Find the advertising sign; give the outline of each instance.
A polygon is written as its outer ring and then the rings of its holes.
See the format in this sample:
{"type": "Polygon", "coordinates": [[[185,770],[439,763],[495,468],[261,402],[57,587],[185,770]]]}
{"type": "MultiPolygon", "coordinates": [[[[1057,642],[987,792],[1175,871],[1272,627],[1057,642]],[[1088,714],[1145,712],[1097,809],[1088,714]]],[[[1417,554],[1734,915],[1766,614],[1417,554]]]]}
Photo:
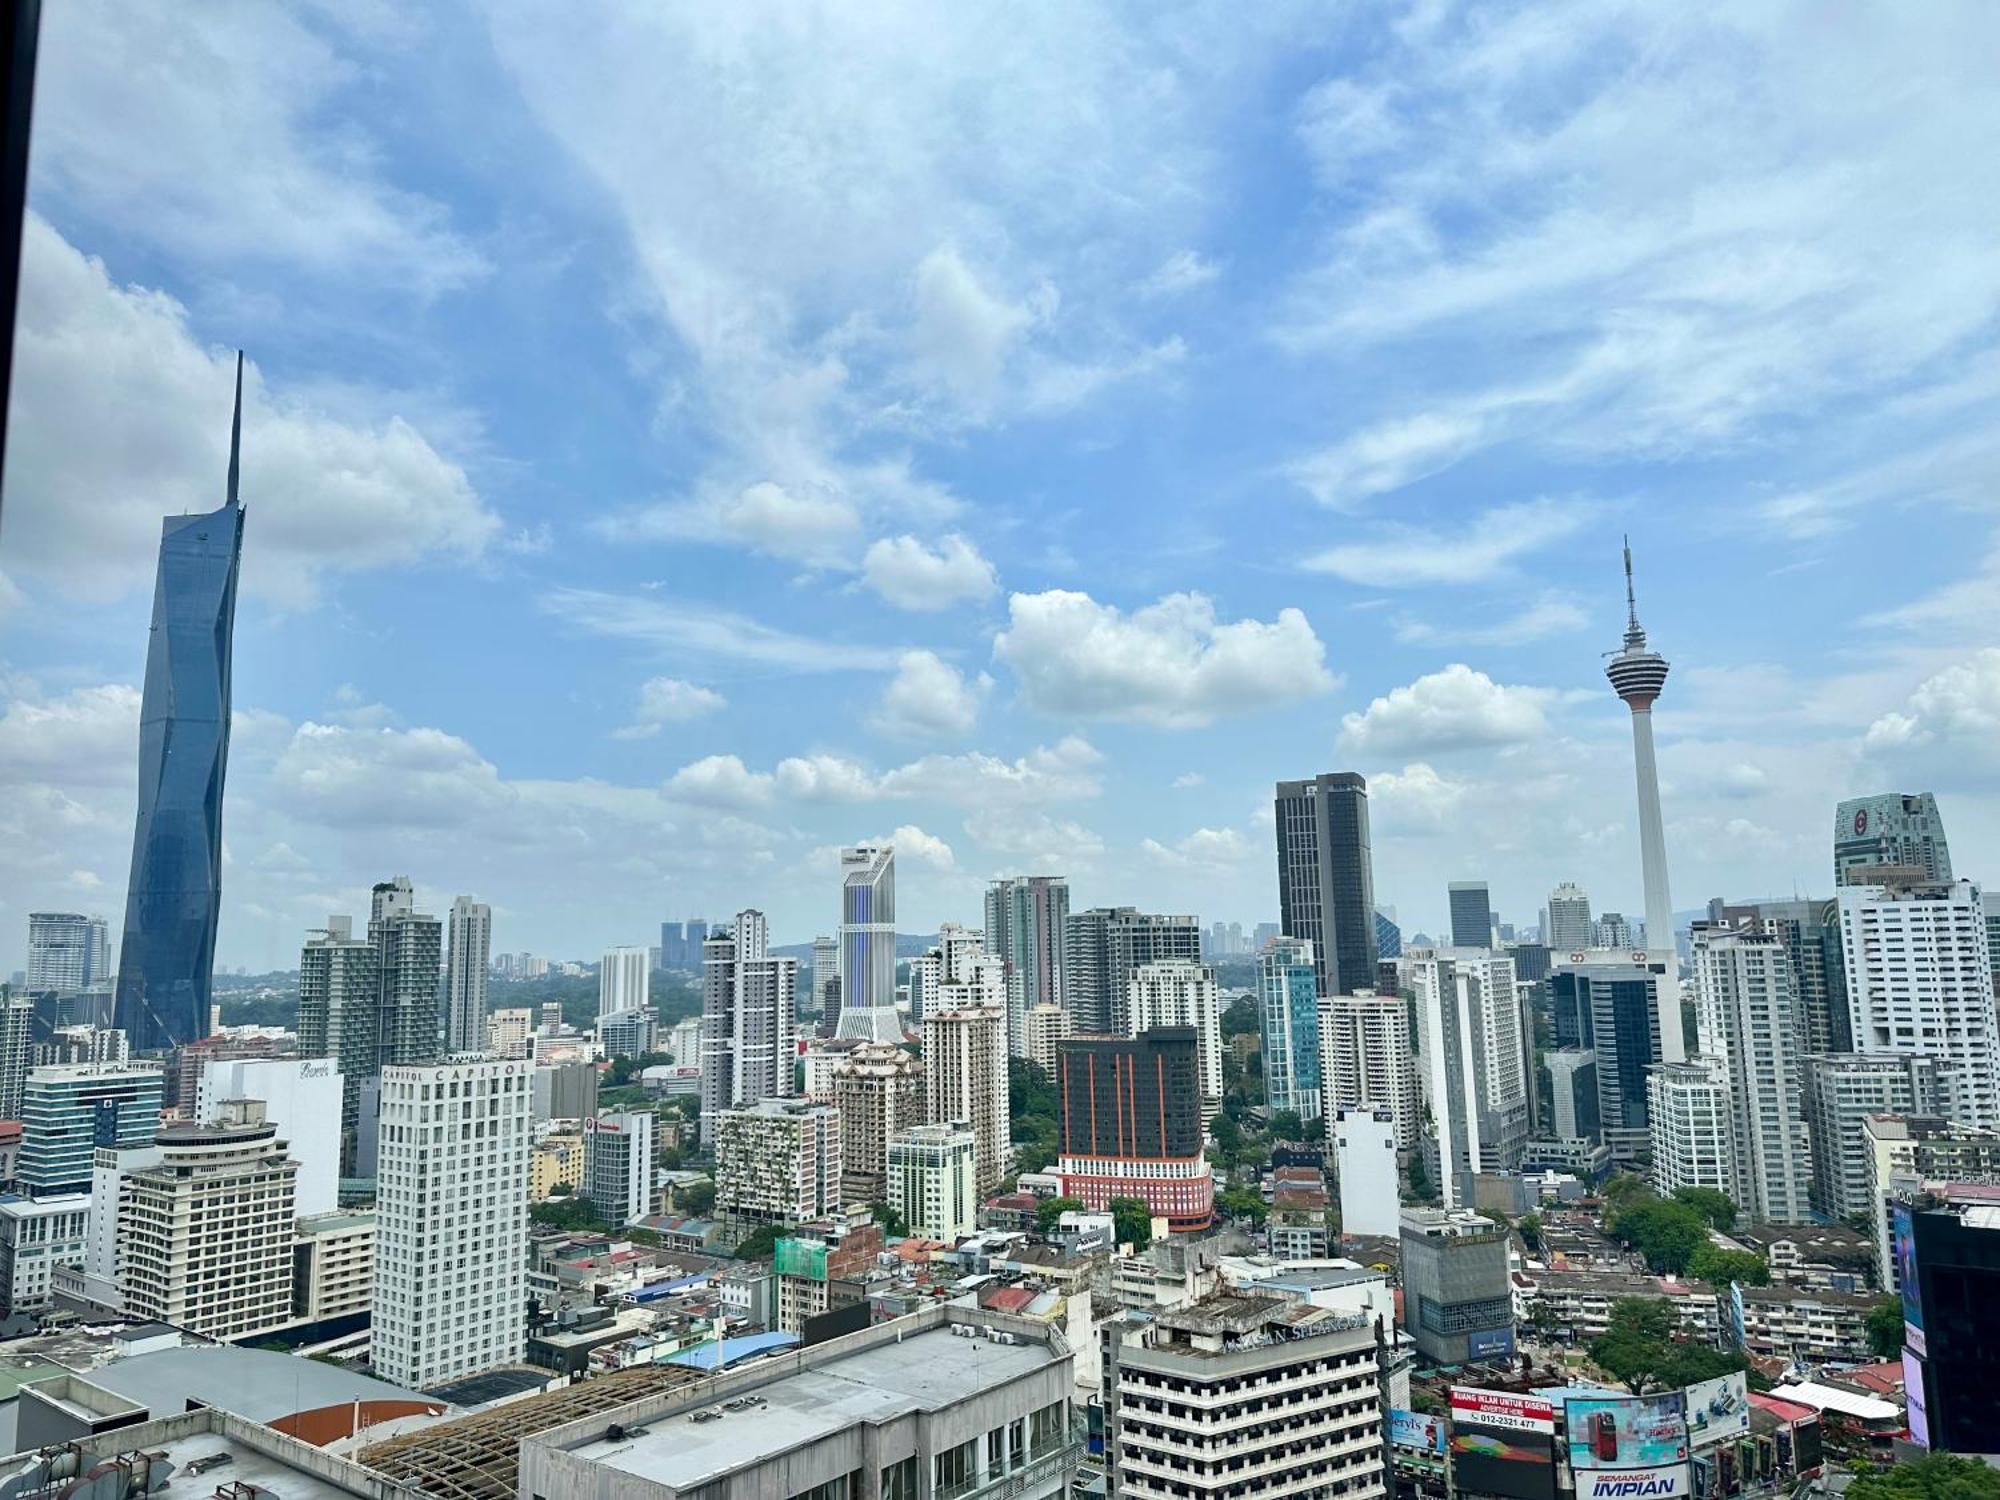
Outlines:
{"type": "Polygon", "coordinates": [[[1605,1396],[1569,1397],[1566,1402],[1568,1444],[1572,1465],[1575,1470],[1649,1468],[1684,1462],[1689,1456],[1684,1392],[1672,1391],[1640,1396],[1605,1396]]]}
{"type": "Polygon", "coordinates": [[[1751,1431],[1745,1374],[1738,1372],[1690,1385],[1684,1391],[1687,1433],[1691,1446],[1699,1449],[1746,1435],[1751,1431]]]}
{"type": "MultiPolygon", "coordinates": [[[[1692,1494],[1687,1421],[1684,1393],[1677,1391],[1642,1396],[1574,1397],[1565,1401],[1568,1449],[1575,1480],[1577,1500],[1679,1500],[1692,1494]]],[[[1722,1487],[1727,1494],[1729,1471],[1725,1463],[1722,1487]]]]}
{"type": "Polygon", "coordinates": [[[1440,1456],[1447,1451],[1445,1423],[1442,1418],[1405,1409],[1389,1408],[1390,1441],[1393,1446],[1419,1449],[1440,1456]]]}
{"type": "Polygon", "coordinates": [[[1907,1415],[1906,1419],[1910,1442],[1928,1449],[1929,1441],[1924,1362],[1913,1349],[1906,1348],[1903,1354],[1903,1366],[1907,1415]]]}
{"type": "Polygon", "coordinates": [[[1524,1500],[1552,1500],[1556,1489],[1555,1440],[1555,1406],[1544,1398],[1455,1386],[1450,1396],[1452,1478],[1457,1489],[1524,1500]]]}
{"type": "Polygon", "coordinates": [[[1511,1358],[1515,1348],[1514,1329],[1510,1326],[1502,1329],[1471,1332],[1468,1337],[1468,1358],[1475,1361],[1511,1358]]]}
{"type": "Polygon", "coordinates": [[[1927,1356],[1911,1210],[1907,1205],[1898,1204],[1891,1209],[1891,1231],[1894,1262],[1901,1290],[1906,1346],[1921,1356],[1927,1356]]]}

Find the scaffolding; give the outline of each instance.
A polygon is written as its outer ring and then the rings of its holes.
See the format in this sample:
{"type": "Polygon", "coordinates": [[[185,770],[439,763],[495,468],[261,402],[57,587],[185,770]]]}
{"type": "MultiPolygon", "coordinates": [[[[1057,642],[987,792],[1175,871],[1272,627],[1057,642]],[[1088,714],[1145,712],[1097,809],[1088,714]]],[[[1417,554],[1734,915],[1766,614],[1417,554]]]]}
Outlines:
{"type": "Polygon", "coordinates": [[[626,1369],[455,1420],[429,1425],[367,1447],[358,1456],[358,1463],[396,1483],[451,1500],[512,1500],[516,1493],[520,1442],[525,1438],[696,1382],[699,1373],[679,1366],[649,1365],[626,1369]]]}

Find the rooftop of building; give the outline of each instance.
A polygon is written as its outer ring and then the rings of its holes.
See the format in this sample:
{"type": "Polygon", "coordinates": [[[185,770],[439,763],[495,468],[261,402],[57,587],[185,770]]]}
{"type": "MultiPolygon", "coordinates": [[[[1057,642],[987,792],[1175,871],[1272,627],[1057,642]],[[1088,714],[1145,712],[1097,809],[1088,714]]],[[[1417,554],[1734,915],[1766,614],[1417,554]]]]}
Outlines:
{"type": "Polygon", "coordinates": [[[1766,1251],[1779,1243],[1790,1243],[1809,1255],[1816,1254],[1842,1260],[1872,1259],[1874,1251],[1873,1241],[1867,1236],[1841,1224],[1801,1225],[1762,1224],[1733,1229],[1728,1236],[1750,1247],[1766,1251]]]}
{"type": "Polygon", "coordinates": [[[1815,1304],[1864,1312],[1871,1310],[1881,1301],[1881,1294],[1873,1292],[1853,1292],[1775,1284],[1761,1287],[1743,1286],[1742,1295],[1745,1303],[1774,1304],[1815,1304]]]}
{"type": "Polygon", "coordinates": [[[916,1314],[930,1325],[901,1337],[854,1335],[790,1359],[782,1357],[749,1366],[730,1387],[727,1399],[762,1398],[755,1404],[697,1423],[675,1408],[622,1425],[617,1439],[604,1433],[565,1447],[585,1459],[683,1492],[862,1424],[879,1424],[913,1411],[939,1411],[1044,1368],[1065,1356],[1032,1334],[1024,1342],[1006,1343],[954,1336],[940,1307],[936,1314],[916,1314]]]}
{"type": "Polygon", "coordinates": [[[1877,1398],[1864,1396],[1815,1382],[1803,1382],[1776,1387],[1770,1394],[1778,1399],[1806,1406],[1819,1411],[1830,1411],[1862,1421],[1901,1421],[1903,1409],[1895,1403],[1877,1398]]]}
{"type": "MultiPolygon", "coordinates": [[[[289,1500],[330,1500],[344,1496],[378,1496],[383,1488],[377,1478],[340,1456],[258,1426],[220,1409],[201,1407],[114,1429],[78,1441],[87,1459],[85,1474],[101,1463],[138,1451],[166,1464],[176,1486],[191,1494],[244,1486],[238,1493],[282,1496],[289,1500]]],[[[36,1493],[59,1478],[48,1473],[41,1454],[22,1454],[0,1461],[0,1483],[36,1493]]]]}

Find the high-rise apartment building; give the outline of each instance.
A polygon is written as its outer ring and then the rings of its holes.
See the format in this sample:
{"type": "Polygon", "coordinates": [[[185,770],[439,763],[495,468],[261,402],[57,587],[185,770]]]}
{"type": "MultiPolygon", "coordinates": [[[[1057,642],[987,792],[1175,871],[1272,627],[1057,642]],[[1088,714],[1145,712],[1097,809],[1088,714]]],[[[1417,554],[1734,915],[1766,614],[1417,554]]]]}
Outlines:
{"type": "Polygon", "coordinates": [[[1639,943],[1639,937],[1623,914],[1613,911],[1605,911],[1594,924],[1594,941],[1591,946],[1604,950],[1624,951],[1633,949],[1639,943]]]}
{"type": "Polygon", "coordinates": [[[1587,892],[1574,883],[1564,882],[1550,893],[1546,907],[1542,940],[1552,953],[1560,955],[1591,948],[1594,936],[1590,899],[1587,892]]]}
{"type": "Polygon", "coordinates": [[[1422,1118],[1422,1096],[1418,1065],[1410,1033],[1408,1009],[1400,996],[1366,993],[1326,997],[1320,1001],[1320,1049],[1323,1116],[1329,1120],[1344,1108],[1385,1107],[1394,1113],[1398,1150],[1408,1152],[1417,1149],[1422,1118]]]}
{"type": "Polygon", "coordinates": [[[329,1058],[218,1058],[205,1063],[195,1093],[193,1119],[207,1123],[223,1118],[232,1101],[256,1101],[297,1165],[294,1187],[296,1213],[303,1218],[337,1211],[344,1087],[336,1064],[329,1058]]]}
{"type": "Polygon", "coordinates": [[[449,923],[445,999],[445,1047],[448,1053],[478,1052],[484,1048],[491,946],[490,906],[460,894],[454,901],[449,923]]]}
{"type": "Polygon", "coordinates": [[[34,912],[29,915],[27,989],[32,993],[46,991],[72,995],[109,981],[107,919],[79,913],[34,912]]]}
{"type": "Polygon", "coordinates": [[[1800,1223],[1808,1221],[1811,1168],[1806,1123],[1800,1111],[1802,1016],[1790,954],[1777,934],[1763,929],[1696,923],[1692,947],[1699,1051],[1722,1062],[1730,1086],[1738,1184],[1730,1196],[1753,1222],[1800,1223]]]}
{"type": "Polygon", "coordinates": [[[1950,1116],[1960,1123],[1990,1128],[2000,1125],[2000,1021],[1996,1021],[1993,976],[1981,892],[1969,881],[1895,880],[1881,885],[1845,884],[1838,892],[1851,1033],[1857,1051],[1912,1053],[1936,1057],[1953,1065],[1950,1116]]]}
{"type": "Polygon", "coordinates": [[[1204,1152],[1197,1036],[1191,1028],[1149,1031],[1136,1038],[1088,1038],[1068,1040],[1059,1047],[1057,1085],[1061,1105],[1062,1147],[1058,1168],[1063,1193],[1101,1212],[1115,1196],[1142,1199],[1177,1232],[1201,1230],[1213,1223],[1214,1183],[1204,1152]]]}
{"type": "Polygon", "coordinates": [[[224,504],[214,512],[169,516],[163,522],[140,720],[137,814],[113,1021],[140,1053],[161,1052],[208,1034],[222,866],[222,812],[230,733],[233,625],[244,516],[239,500],[242,365],[239,353],[236,400],[224,504]]]}
{"type": "Polygon", "coordinates": [[[640,1057],[654,1051],[657,1018],[651,1008],[619,1011],[600,1016],[597,1022],[597,1031],[601,1053],[607,1058],[640,1057]]]}
{"type": "Polygon", "coordinates": [[[1341,1107],[1330,1118],[1330,1135],[1335,1146],[1341,1232],[1345,1236],[1365,1235],[1392,1237],[1400,1234],[1400,1179],[1396,1117],[1394,1111],[1383,1105],[1341,1107]]]}
{"type": "Polygon", "coordinates": [[[1803,1057],[1803,1105],[1812,1164],[1811,1208],[1836,1222],[1873,1209],[1869,1148],[1863,1122],[1871,1114],[1941,1116],[1951,1095],[1949,1066],[1927,1055],[1894,1053],[1822,1053],[1803,1057]]]}
{"type": "Polygon", "coordinates": [[[656,1118],[649,1110],[606,1114],[586,1119],[583,1124],[582,1195],[608,1225],[621,1226],[642,1217],[649,1211],[654,1181],[656,1118]]]}
{"type": "Polygon", "coordinates": [[[896,984],[895,866],[893,846],[871,844],[845,848],[841,851],[840,1026],[837,1035],[865,1040],[893,1040],[900,1036],[900,1022],[895,1018],[896,984]]]}
{"type": "Polygon", "coordinates": [[[1475,1361],[1508,1359],[1515,1349],[1512,1286],[1508,1268],[1507,1232],[1492,1220],[1466,1210],[1412,1208],[1402,1211],[1400,1266],[1403,1291],[1402,1321],[1423,1359],[1436,1364],[1460,1365],[1475,1361]]]}
{"type": "Polygon", "coordinates": [[[1065,1004],[1066,932],[1069,913],[1069,892],[1066,879],[1058,875],[1013,876],[989,882],[985,897],[985,948],[1004,963],[1010,1040],[1022,1056],[1023,1016],[1040,1004],[1065,1004]]]}
{"type": "Polygon", "coordinates": [[[716,1210],[731,1220],[780,1224],[803,1223],[821,1218],[840,1209],[841,1131],[838,1111],[831,1106],[797,1098],[764,1098],[746,1107],[727,1110],[717,1116],[715,1134],[716,1210]]]}
{"type": "Polygon", "coordinates": [[[1305,1120],[1321,1117],[1322,1107],[1319,992],[1317,966],[1310,941],[1283,937],[1274,941],[1258,958],[1258,1001],[1261,1030],[1261,1055],[1267,1106],[1273,1111],[1294,1110],[1305,1120]]]}
{"type": "Polygon", "coordinates": [[[911,1236],[954,1243],[976,1231],[980,1199],[977,1188],[977,1141],[973,1129],[964,1121],[915,1124],[889,1139],[886,1156],[887,1202],[902,1216],[911,1236]]]}
{"type": "Polygon", "coordinates": [[[1927,792],[1915,794],[1883,794],[1840,801],[1835,814],[1833,840],[1833,876],[1836,889],[1853,882],[1873,883],[1876,877],[1868,873],[1880,867],[1920,872],[1927,881],[1949,883],[1954,879],[1947,839],[1934,796],[1927,792]]]}
{"type": "Polygon", "coordinates": [[[344,1164],[352,1168],[359,1129],[363,1084],[379,1075],[381,1060],[379,949],[375,943],[353,938],[350,918],[335,915],[301,950],[298,1028],[300,1050],[305,1056],[332,1059],[342,1080],[343,1096],[340,1131],[344,1164]]]}
{"type": "Polygon", "coordinates": [[[1740,903],[1710,902],[1710,920],[1757,927],[1774,934],[1785,945],[1798,991],[1802,1049],[1807,1052],[1843,1052],[1852,1050],[1837,901],[1813,898],[1740,903]]]}
{"type": "Polygon", "coordinates": [[[767,922],[762,912],[749,909],[739,913],[731,927],[712,930],[705,943],[703,968],[702,1109],[705,1135],[710,1121],[723,1110],[745,1107],[765,1098],[789,1096],[794,1090],[794,1056],[797,1030],[794,1009],[796,960],[770,954],[767,922]]]}
{"type": "MultiPolygon", "coordinates": [[[[1593,1051],[1598,1093],[1598,1118],[1603,1140],[1617,1162],[1630,1166],[1642,1161],[1649,1144],[1647,1072],[1664,1058],[1662,987],[1678,992],[1665,973],[1666,959],[1643,952],[1619,957],[1607,952],[1582,963],[1559,962],[1548,980],[1554,1039],[1558,1048],[1585,1048],[1593,1051]]],[[[1672,1018],[1674,1036],[1681,1037],[1677,1000],[1672,1018]]]]}
{"type": "MultiPolygon", "coordinates": [[[[924,1017],[936,1010],[989,1005],[1001,1009],[1007,1016],[1010,1055],[1025,1055],[1024,1014],[1014,1005],[1004,960],[987,950],[982,934],[955,923],[943,923],[937,944],[911,961],[909,971],[910,1012],[912,1022],[920,1025],[924,1017]]],[[[895,1043],[901,1039],[901,1024],[888,1016],[889,1034],[864,1039],[849,1031],[850,1039],[895,1043]]]]}
{"type": "Polygon", "coordinates": [[[811,998],[821,1017],[822,1035],[831,1037],[837,1032],[839,1003],[839,943],[835,937],[820,935],[813,938],[811,950],[811,998]]]}
{"type": "Polygon", "coordinates": [[[1031,1007],[1024,1018],[1027,1059],[1043,1069],[1052,1079],[1054,1075],[1059,1044],[1072,1034],[1070,1014],[1062,1007],[1051,1002],[1031,1007]]]}
{"type": "Polygon", "coordinates": [[[1065,995],[1075,1035],[1129,1035],[1132,1029],[1129,1015],[1130,983],[1134,971],[1144,964],[1174,959],[1197,960],[1201,959],[1199,923],[1195,916],[1142,913],[1131,907],[1093,908],[1069,916],[1065,935],[1066,959],[1065,995]]]}
{"type": "Polygon", "coordinates": [[[923,1062],[898,1045],[871,1042],[858,1044],[832,1071],[831,1099],[839,1114],[842,1146],[843,1200],[849,1203],[884,1202],[888,1144],[896,1135],[924,1121],[923,1062]]]}
{"type": "Polygon", "coordinates": [[[973,1129],[978,1145],[978,1190],[983,1197],[994,1191],[1005,1176],[1011,1153],[1011,1128],[1004,1010],[989,1006],[944,1009],[925,1017],[922,1034],[926,1120],[932,1123],[963,1121],[973,1129]]]}
{"type": "Polygon", "coordinates": [[[1313,944],[1320,995],[1341,994],[1375,987],[1378,956],[1366,782],[1355,773],[1327,773],[1308,780],[1277,782],[1274,794],[1281,932],[1313,944]]]}
{"type": "Polygon", "coordinates": [[[1222,1007],[1221,989],[1211,966],[1182,958],[1139,965],[1132,976],[1127,1014],[1134,1035],[1161,1028],[1191,1028],[1197,1036],[1197,1062],[1204,1128],[1221,1109],[1223,1082],[1220,1019],[1222,1007]]]}
{"type": "Polygon", "coordinates": [[[1529,1099],[1523,1064],[1524,1011],[1515,984],[1512,960],[1486,950],[1451,948],[1409,960],[1410,981],[1416,1000],[1425,1093],[1433,1123],[1439,1185],[1448,1208],[1468,1204],[1470,1173],[1518,1171],[1528,1135],[1529,1099]]]}
{"type": "Polygon", "coordinates": [[[230,1342],[279,1328],[292,1320],[296,1228],[295,1181],[298,1165],[258,1100],[226,1102],[215,1121],[180,1121],[163,1126],[152,1145],[113,1154],[120,1162],[115,1174],[98,1173],[98,1181],[113,1183],[116,1197],[93,1196],[93,1218],[116,1222],[116,1274],[124,1312],[135,1319],[165,1323],[207,1338],[230,1342]]]}
{"type": "Polygon", "coordinates": [[[600,960],[598,1015],[603,1016],[619,1011],[648,1008],[650,1002],[650,954],[645,947],[620,946],[606,951],[600,960]]]}
{"type": "Polygon", "coordinates": [[[1470,949],[1483,949],[1495,946],[1493,917],[1488,886],[1485,881],[1453,881],[1448,887],[1451,946],[1470,949]]]}
{"type": "Polygon", "coordinates": [[[1683,1187],[1712,1188],[1733,1198],[1741,1190],[1731,1084],[1726,1064],[1719,1058],[1698,1055],[1677,1063],[1656,1065],[1647,1075],[1651,1175],[1655,1188],[1666,1196],[1683,1187]]]}
{"type": "Polygon", "coordinates": [[[375,945],[378,986],[379,1062],[383,1065],[432,1061],[438,1059],[443,1043],[440,1003],[443,969],[443,924],[439,919],[416,910],[412,882],[404,875],[373,887],[369,939],[375,945]]]}
{"type": "Polygon", "coordinates": [[[1191,1304],[1142,1317],[1128,1314],[1107,1325],[1103,1342],[1107,1469],[1118,1476],[1115,1493],[1123,1500],[1179,1500],[1194,1496],[1255,1495],[1264,1500],[1378,1500],[1390,1491],[1385,1456],[1383,1378],[1374,1330],[1365,1317],[1272,1296],[1221,1292],[1191,1304]]]}
{"type": "Polygon", "coordinates": [[[1898,1257],[1893,1253],[1888,1207],[1891,1196],[1930,1182],[2000,1185],[2000,1131],[1962,1125],[1936,1116],[1879,1114],[1864,1117],[1863,1126],[1870,1166],[1870,1196],[1875,1225],[1877,1285],[1888,1291],[1900,1288],[1898,1257]]]}
{"type": "Polygon", "coordinates": [[[159,1130],[164,1082],[162,1070],[153,1066],[54,1065],[30,1070],[23,1090],[21,1147],[15,1173],[18,1190],[33,1197],[82,1192],[90,1187],[93,1150],[97,1147],[128,1147],[150,1142],[159,1130]]]}
{"type": "Polygon", "coordinates": [[[1679,1023],[1679,1000],[1672,912],[1652,724],[1652,709],[1663,690],[1670,666],[1664,657],[1648,648],[1646,634],[1637,619],[1630,546],[1623,550],[1628,603],[1628,625],[1621,650],[1612,655],[1604,670],[1615,691],[1631,712],[1640,831],[1647,948],[1662,964],[1660,1035],[1663,1061],[1680,1061],[1686,1051],[1679,1023]]]}
{"type": "Polygon", "coordinates": [[[1596,1142],[1601,1137],[1595,1052],[1586,1048],[1564,1048],[1546,1052],[1543,1059],[1550,1076],[1548,1118],[1550,1134],[1556,1139],[1596,1142]]]}
{"type": "Polygon", "coordinates": [[[380,1378],[417,1390],[522,1360],[525,1350],[531,1065],[521,1060],[484,1059],[386,1067],[382,1073],[377,1205],[379,1249],[372,1320],[373,1366],[380,1378]]]}
{"type": "Polygon", "coordinates": [[[29,1070],[33,1065],[35,1002],[27,996],[13,995],[0,987],[0,1119],[20,1120],[24,1087],[29,1070]]]}

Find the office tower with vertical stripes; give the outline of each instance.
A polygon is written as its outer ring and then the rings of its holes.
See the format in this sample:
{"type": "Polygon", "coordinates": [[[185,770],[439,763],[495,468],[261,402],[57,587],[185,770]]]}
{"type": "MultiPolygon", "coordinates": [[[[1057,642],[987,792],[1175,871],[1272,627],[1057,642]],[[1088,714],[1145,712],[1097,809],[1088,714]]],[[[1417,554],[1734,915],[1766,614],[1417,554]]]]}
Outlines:
{"type": "Polygon", "coordinates": [[[1378,956],[1366,782],[1354,773],[1326,773],[1308,780],[1277,782],[1274,797],[1281,933],[1312,943],[1321,995],[1350,993],[1375,987],[1378,956]]]}
{"type": "Polygon", "coordinates": [[[894,848],[886,843],[845,847],[841,852],[842,885],[839,936],[840,1036],[862,1040],[897,1040],[902,1030],[895,1013],[897,956],[894,848]]]}

